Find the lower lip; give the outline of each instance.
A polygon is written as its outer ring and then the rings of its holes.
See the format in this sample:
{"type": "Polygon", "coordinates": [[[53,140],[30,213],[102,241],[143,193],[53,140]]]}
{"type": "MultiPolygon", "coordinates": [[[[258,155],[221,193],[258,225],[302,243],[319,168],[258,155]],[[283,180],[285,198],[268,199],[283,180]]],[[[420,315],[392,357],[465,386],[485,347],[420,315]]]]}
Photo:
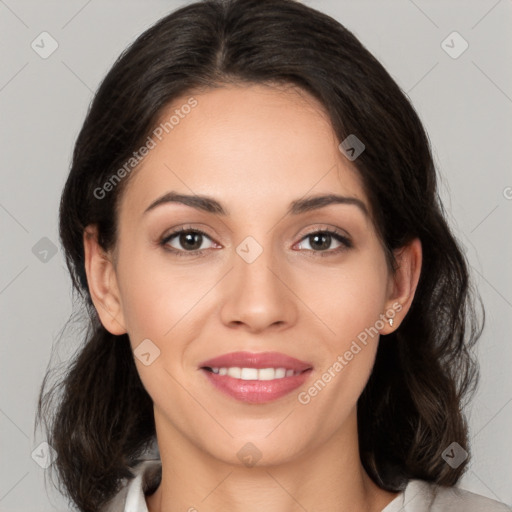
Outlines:
{"type": "Polygon", "coordinates": [[[264,381],[254,380],[243,380],[224,375],[215,374],[201,367],[201,370],[215,387],[226,394],[240,401],[259,404],[269,402],[280,398],[290,393],[302,385],[307,379],[313,369],[309,369],[299,374],[293,376],[264,381]]]}

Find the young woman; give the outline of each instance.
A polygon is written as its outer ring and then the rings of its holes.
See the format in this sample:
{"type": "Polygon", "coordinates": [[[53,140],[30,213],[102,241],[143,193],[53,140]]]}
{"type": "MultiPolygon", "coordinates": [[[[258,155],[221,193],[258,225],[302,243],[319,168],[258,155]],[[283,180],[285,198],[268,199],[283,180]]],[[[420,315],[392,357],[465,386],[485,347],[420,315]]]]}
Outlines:
{"type": "Polygon", "coordinates": [[[61,484],[80,511],[321,511],[505,511],[507,506],[455,487],[468,462],[467,424],[461,410],[478,377],[470,350],[482,331],[475,313],[466,259],[448,227],[436,187],[436,175],[427,136],[414,109],[388,73],[348,30],[330,17],[292,0],[206,0],[178,9],[141,35],[113,66],[98,91],[78,138],[60,208],[60,233],[73,283],[83,298],[91,320],[84,345],[59,384],[40,393],[39,416],[48,429],[48,442],[59,454],[55,464],[61,484]]]}

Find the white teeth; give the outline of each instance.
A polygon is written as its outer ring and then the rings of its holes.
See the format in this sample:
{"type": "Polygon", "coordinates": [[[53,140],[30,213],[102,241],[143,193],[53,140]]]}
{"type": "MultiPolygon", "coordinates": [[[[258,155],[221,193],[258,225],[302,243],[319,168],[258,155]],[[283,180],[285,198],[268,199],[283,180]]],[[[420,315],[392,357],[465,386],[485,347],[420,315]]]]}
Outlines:
{"type": "Polygon", "coordinates": [[[258,379],[258,369],[252,368],[241,368],[240,375],[239,379],[240,378],[243,380],[254,380],[258,379]]]}
{"type": "Polygon", "coordinates": [[[286,369],[284,368],[278,368],[275,370],[275,374],[276,378],[284,378],[286,374],[286,369]]]}
{"type": "Polygon", "coordinates": [[[231,377],[240,379],[241,377],[241,369],[238,367],[229,367],[227,371],[227,375],[231,377]]]}
{"type": "Polygon", "coordinates": [[[275,371],[273,368],[268,368],[264,369],[259,369],[258,372],[258,380],[272,380],[276,378],[275,371]]]}
{"type": "Polygon", "coordinates": [[[254,368],[226,367],[222,367],[218,368],[211,368],[213,373],[221,375],[227,375],[231,377],[243,380],[261,380],[261,381],[278,379],[295,375],[302,373],[299,371],[294,371],[293,369],[279,368],[268,368],[258,369],[254,368]]]}

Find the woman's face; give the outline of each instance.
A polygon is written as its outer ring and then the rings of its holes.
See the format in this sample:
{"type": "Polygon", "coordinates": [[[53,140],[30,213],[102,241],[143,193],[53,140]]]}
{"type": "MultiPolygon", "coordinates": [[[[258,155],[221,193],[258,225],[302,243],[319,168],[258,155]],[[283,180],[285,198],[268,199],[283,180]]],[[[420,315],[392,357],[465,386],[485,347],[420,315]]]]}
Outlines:
{"type": "MultiPolygon", "coordinates": [[[[239,464],[246,452],[269,464],[288,461],[321,445],[334,435],[354,435],[356,403],[371,373],[379,336],[397,328],[409,301],[388,271],[383,250],[368,214],[370,205],[351,162],[338,150],[339,142],[318,102],[304,92],[255,85],[226,87],[195,95],[196,104],[159,138],[132,179],[121,199],[115,269],[108,280],[110,298],[97,308],[105,326],[117,334],[128,332],[141,380],[153,400],[159,441],[164,435],[189,442],[222,461],[239,464]],[[239,350],[253,353],[278,352],[305,362],[310,369],[299,378],[297,387],[281,396],[275,390],[279,382],[267,372],[269,380],[255,383],[253,372],[249,381],[230,376],[208,374],[201,362],[239,350]],[[155,201],[170,192],[195,198],[207,196],[221,205],[210,211],[178,202],[165,202],[148,209],[155,201]],[[309,198],[334,194],[351,200],[343,202],[325,202],[299,208],[309,198]],[[235,395],[222,391],[211,381],[229,378],[234,383],[235,395]],[[190,233],[167,238],[177,229],[203,231],[205,235],[190,233]],[[392,328],[384,316],[395,317],[392,328]],[[260,395],[243,392],[260,388],[260,395]]],[[[165,112],[164,121],[189,100],[186,95],[165,112]]]]}

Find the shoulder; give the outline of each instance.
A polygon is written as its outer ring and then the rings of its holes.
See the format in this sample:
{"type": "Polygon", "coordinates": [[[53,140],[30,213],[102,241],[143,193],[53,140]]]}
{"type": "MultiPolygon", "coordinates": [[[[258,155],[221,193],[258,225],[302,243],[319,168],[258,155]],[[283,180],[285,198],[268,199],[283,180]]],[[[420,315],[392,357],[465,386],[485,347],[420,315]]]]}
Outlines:
{"type": "Polygon", "coordinates": [[[406,512],[507,512],[512,512],[512,508],[500,502],[469,491],[456,487],[441,486],[434,483],[421,480],[410,480],[403,494],[401,508],[396,509],[406,512]]]}

